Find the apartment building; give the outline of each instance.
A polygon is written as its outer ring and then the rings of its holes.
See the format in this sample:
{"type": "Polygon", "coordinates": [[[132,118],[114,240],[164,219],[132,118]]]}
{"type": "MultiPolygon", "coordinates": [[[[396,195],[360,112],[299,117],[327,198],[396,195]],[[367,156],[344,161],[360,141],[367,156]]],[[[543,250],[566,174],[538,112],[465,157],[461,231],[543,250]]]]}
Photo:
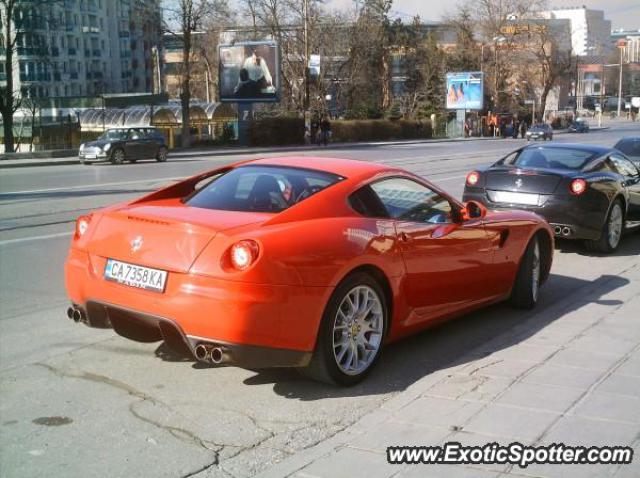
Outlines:
{"type": "MultiPolygon", "coordinates": [[[[17,2],[13,18],[7,20],[5,11],[0,6],[0,22],[12,21],[17,41],[14,53],[13,74],[15,91],[26,97],[93,96],[108,93],[152,92],[156,74],[154,49],[161,45],[161,16],[159,0],[62,0],[43,3],[24,0],[17,2]]],[[[7,72],[5,51],[0,50],[0,86],[5,85],[7,72]]]]}
{"type": "Polygon", "coordinates": [[[551,19],[564,19],[569,20],[571,29],[571,47],[574,55],[581,56],[587,56],[596,52],[601,55],[610,49],[611,21],[605,19],[603,11],[589,9],[585,6],[577,7],[559,8],[543,12],[542,16],[551,19]]]}

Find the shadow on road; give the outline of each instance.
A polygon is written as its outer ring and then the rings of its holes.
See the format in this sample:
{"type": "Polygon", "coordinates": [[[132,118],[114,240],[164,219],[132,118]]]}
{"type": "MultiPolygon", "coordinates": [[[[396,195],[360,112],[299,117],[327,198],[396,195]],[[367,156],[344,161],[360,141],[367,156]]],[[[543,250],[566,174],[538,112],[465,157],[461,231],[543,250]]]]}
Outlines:
{"type": "MultiPolygon", "coordinates": [[[[436,371],[475,361],[502,349],[508,348],[529,338],[563,316],[588,304],[595,303],[613,308],[620,305],[620,301],[603,299],[609,293],[630,283],[627,279],[611,275],[603,275],[593,282],[555,274],[551,274],[548,282],[542,290],[541,299],[536,309],[532,311],[515,310],[506,304],[498,304],[435,327],[410,338],[391,344],[385,348],[376,367],[364,382],[349,388],[334,387],[306,380],[293,369],[277,369],[255,370],[256,374],[243,381],[247,385],[273,384],[273,391],[283,397],[305,401],[339,397],[353,397],[400,392],[422,378],[436,371]],[[494,341],[497,336],[502,336],[502,340],[494,341]]],[[[167,361],[194,361],[174,354],[163,344],[156,349],[156,356],[167,361]]],[[[197,369],[209,369],[213,367],[197,362],[192,367],[197,369]]]]}
{"type": "Polygon", "coordinates": [[[640,255],[640,229],[636,229],[635,231],[627,232],[624,235],[618,250],[610,254],[605,254],[594,252],[587,250],[582,241],[561,239],[556,239],[556,249],[566,253],[575,253],[582,256],[594,257],[625,256],[636,256],[640,255]]]}

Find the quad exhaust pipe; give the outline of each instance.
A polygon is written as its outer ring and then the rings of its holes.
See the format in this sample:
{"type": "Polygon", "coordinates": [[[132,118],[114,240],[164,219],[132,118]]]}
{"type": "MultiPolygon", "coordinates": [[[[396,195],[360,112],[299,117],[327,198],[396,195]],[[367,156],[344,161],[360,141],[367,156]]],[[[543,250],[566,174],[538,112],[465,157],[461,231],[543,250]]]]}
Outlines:
{"type": "Polygon", "coordinates": [[[86,316],[83,310],[78,307],[74,305],[69,307],[68,308],[66,312],[67,317],[71,320],[72,320],[76,323],[85,322],[86,320],[86,316]]]}
{"type": "Polygon", "coordinates": [[[195,357],[200,361],[205,362],[216,364],[222,363],[225,357],[225,353],[221,347],[210,344],[199,343],[195,348],[194,353],[195,357]]]}

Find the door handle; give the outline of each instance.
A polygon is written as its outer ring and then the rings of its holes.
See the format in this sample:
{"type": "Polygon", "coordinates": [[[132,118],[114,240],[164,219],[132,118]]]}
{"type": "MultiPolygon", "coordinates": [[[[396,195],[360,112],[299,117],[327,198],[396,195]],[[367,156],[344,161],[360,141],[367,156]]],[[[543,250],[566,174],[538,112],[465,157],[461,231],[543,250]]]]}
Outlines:
{"type": "Polygon", "coordinates": [[[411,237],[404,232],[399,233],[399,237],[400,241],[405,242],[409,242],[411,241],[411,237]]]}

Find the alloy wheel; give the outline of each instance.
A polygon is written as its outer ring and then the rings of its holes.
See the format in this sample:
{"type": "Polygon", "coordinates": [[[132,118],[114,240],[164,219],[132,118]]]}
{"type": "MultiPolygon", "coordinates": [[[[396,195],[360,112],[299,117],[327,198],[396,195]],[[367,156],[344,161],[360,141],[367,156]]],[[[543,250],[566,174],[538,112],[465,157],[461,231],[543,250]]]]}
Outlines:
{"type": "Polygon", "coordinates": [[[381,346],[384,327],[384,312],[381,300],[376,292],[369,286],[362,285],[353,288],[345,296],[341,302],[334,319],[333,330],[333,350],[336,363],[342,372],[348,375],[359,375],[368,369],[375,359],[381,346]]]}
{"type": "Polygon", "coordinates": [[[622,210],[619,203],[613,205],[609,218],[608,227],[608,239],[609,245],[613,250],[617,247],[620,240],[622,234],[623,218],[622,210]]]}
{"type": "Polygon", "coordinates": [[[532,291],[532,296],[535,303],[538,297],[539,288],[540,282],[540,271],[541,267],[540,254],[540,250],[538,240],[536,240],[534,244],[533,252],[532,267],[532,285],[531,283],[532,291]]]}

